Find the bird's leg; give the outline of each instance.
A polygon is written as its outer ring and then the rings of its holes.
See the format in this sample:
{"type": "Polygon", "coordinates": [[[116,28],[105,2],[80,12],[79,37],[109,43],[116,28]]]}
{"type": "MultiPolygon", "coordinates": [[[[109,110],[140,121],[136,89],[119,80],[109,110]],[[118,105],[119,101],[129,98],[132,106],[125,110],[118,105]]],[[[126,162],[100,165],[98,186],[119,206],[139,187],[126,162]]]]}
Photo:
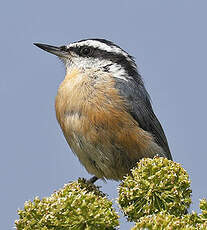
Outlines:
{"type": "Polygon", "coordinates": [[[90,183],[94,183],[100,178],[98,178],[95,176],[94,176],[87,181],[90,183]]]}

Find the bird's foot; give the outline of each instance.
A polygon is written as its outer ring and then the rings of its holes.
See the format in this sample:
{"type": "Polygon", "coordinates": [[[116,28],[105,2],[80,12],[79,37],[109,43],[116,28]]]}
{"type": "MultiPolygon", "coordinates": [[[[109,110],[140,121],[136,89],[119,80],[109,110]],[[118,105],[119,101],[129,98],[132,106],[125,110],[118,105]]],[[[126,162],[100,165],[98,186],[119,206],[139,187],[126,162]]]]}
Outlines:
{"type": "Polygon", "coordinates": [[[96,182],[99,178],[98,178],[95,176],[94,176],[88,180],[87,181],[87,182],[92,183],[92,184],[96,182]]]}

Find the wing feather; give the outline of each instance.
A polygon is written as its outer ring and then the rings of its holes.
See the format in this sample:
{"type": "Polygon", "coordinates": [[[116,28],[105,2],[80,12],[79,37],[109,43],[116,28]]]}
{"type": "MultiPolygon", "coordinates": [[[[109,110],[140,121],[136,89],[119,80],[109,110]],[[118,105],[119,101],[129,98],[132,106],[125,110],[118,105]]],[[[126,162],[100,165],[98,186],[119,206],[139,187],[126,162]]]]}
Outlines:
{"type": "Polygon", "coordinates": [[[171,160],[172,160],[172,158],[168,144],[167,140],[162,127],[159,121],[154,113],[151,105],[150,98],[140,78],[139,83],[134,79],[129,79],[128,81],[124,81],[120,79],[116,79],[116,87],[119,91],[121,96],[126,100],[127,104],[127,110],[138,123],[141,128],[146,131],[147,131],[152,134],[157,144],[162,147],[165,152],[166,157],[171,160]]]}

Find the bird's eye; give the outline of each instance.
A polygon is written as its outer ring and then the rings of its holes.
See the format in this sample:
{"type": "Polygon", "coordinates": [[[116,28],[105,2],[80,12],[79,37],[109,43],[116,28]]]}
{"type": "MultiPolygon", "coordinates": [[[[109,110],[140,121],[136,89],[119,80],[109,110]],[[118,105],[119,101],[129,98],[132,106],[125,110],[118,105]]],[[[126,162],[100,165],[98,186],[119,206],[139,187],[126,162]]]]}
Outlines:
{"type": "Polygon", "coordinates": [[[81,47],[80,54],[81,54],[85,56],[88,56],[90,53],[91,55],[92,49],[88,47],[83,47],[82,49],[81,47]]]}

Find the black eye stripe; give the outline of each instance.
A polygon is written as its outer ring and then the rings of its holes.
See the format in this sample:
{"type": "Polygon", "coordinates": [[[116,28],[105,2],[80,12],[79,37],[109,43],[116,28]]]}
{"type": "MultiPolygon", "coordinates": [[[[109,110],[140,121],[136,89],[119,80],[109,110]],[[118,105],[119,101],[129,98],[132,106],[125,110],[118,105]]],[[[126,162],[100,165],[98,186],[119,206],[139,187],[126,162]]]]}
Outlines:
{"type": "MultiPolygon", "coordinates": [[[[112,57],[117,57],[118,59],[122,58],[127,59],[127,57],[120,53],[112,52],[111,52],[97,48],[96,48],[92,46],[87,46],[86,45],[79,47],[80,46],[71,47],[70,46],[69,51],[71,51],[75,53],[80,56],[85,56],[85,54],[83,54],[83,50],[89,49],[90,51],[87,56],[93,57],[96,58],[105,59],[109,59],[110,57],[114,58],[112,57]]],[[[129,55],[128,57],[131,59],[131,58],[129,55]]]]}
{"type": "Polygon", "coordinates": [[[78,46],[70,47],[69,50],[75,53],[79,56],[87,58],[95,58],[101,60],[108,60],[118,65],[122,66],[126,72],[129,76],[135,76],[138,74],[136,69],[136,65],[132,56],[128,55],[128,57],[127,57],[120,53],[111,52],[97,48],[90,46],[86,46],[86,45],[84,46],[78,46]],[[91,50],[90,54],[86,55],[83,55],[81,52],[82,49],[86,47],[89,48],[91,50]]]}
{"type": "Polygon", "coordinates": [[[83,47],[81,47],[79,51],[79,54],[85,56],[91,56],[94,49],[90,48],[92,47],[85,46],[83,47]]]}
{"type": "Polygon", "coordinates": [[[92,56],[92,54],[95,49],[94,47],[90,46],[84,46],[78,47],[80,46],[77,46],[73,47],[69,47],[69,51],[71,51],[75,53],[80,56],[92,56]],[[87,53],[86,51],[87,49],[87,53]]]}

